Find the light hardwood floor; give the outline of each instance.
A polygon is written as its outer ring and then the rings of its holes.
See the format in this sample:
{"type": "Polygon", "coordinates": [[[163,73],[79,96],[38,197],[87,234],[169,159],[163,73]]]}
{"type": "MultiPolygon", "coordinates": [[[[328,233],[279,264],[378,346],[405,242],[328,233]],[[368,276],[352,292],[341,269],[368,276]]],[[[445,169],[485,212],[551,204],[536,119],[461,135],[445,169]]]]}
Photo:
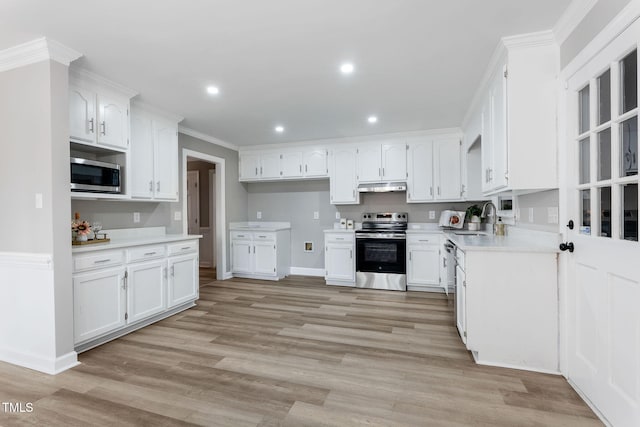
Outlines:
{"type": "Polygon", "coordinates": [[[145,425],[294,426],[437,426],[470,425],[505,426],[581,426],[602,425],[562,377],[475,365],[453,328],[452,311],[442,295],[363,290],[326,286],[321,278],[291,277],[278,283],[237,279],[203,285],[197,307],[79,355],[81,365],[54,377],[0,362],[0,401],[33,402],[35,412],[23,414],[5,414],[0,406],[0,425],[111,426],[145,425]]]}

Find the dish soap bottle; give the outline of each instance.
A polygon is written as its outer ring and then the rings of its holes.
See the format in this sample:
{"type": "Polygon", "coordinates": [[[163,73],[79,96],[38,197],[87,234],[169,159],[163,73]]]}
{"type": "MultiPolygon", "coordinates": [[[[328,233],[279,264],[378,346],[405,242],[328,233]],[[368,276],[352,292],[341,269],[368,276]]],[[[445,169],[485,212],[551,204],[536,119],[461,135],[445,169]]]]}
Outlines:
{"type": "Polygon", "coordinates": [[[502,221],[502,217],[498,217],[498,220],[496,224],[495,225],[495,235],[498,236],[505,236],[505,225],[502,221]]]}

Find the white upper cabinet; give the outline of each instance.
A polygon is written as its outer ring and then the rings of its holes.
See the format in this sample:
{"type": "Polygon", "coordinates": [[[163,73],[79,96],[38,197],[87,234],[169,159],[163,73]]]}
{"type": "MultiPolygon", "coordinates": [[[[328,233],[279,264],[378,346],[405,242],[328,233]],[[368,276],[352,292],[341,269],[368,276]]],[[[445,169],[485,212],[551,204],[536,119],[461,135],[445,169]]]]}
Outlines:
{"type": "Polygon", "coordinates": [[[328,174],[327,156],[328,152],[325,148],[320,149],[311,149],[303,152],[303,166],[304,164],[303,176],[308,177],[326,177],[328,174]]]}
{"type": "MultiPolygon", "coordinates": [[[[559,72],[559,55],[557,45],[551,36],[545,33],[535,38],[531,36],[511,37],[502,41],[499,53],[487,73],[486,83],[478,94],[478,103],[470,116],[481,117],[481,134],[482,168],[480,176],[467,178],[482,180],[482,192],[486,195],[509,190],[538,190],[556,188],[558,184],[557,157],[557,79],[559,72]]],[[[467,140],[472,141],[478,136],[469,134],[467,140]]]]}
{"type": "Polygon", "coordinates": [[[358,182],[364,183],[369,182],[392,181],[405,181],[407,178],[407,147],[405,141],[392,141],[379,144],[370,143],[358,146],[358,182]]]}
{"type": "Polygon", "coordinates": [[[131,131],[132,139],[130,156],[131,160],[131,167],[128,175],[131,182],[131,197],[135,199],[177,201],[179,192],[178,161],[178,117],[171,120],[159,115],[148,112],[143,109],[134,106],[131,123],[132,127],[131,131]]]}
{"type": "Polygon", "coordinates": [[[353,147],[338,147],[331,150],[329,171],[330,177],[330,204],[359,204],[359,194],[357,190],[356,167],[357,148],[353,147]]]}
{"type": "Polygon", "coordinates": [[[311,148],[299,147],[291,149],[279,149],[255,151],[240,151],[239,156],[239,166],[240,181],[252,181],[290,179],[290,180],[301,179],[328,178],[327,156],[328,152],[326,148],[311,148]]]}
{"type": "Polygon", "coordinates": [[[69,90],[69,99],[70,139],[78,142],[92,143],[96,141],[96,102],[97,96],[95,92],[70,85],[69,90]]]}
{"type": "Polygon", "coordinates": [[[439,201],[453,201],[462,200],[461,165],[461,142],[459,136],[435,136],[409,142],[407,154],[407,202],[412,203],[439,201]]]}
{"type": "Polygon", "coordinates": [[[119,151],[126,151],[129,147],[129,99],[127,95],[119,95],[99,86],[85,83],[79,85],[72,82],[69,86],[69,119],[70,141],[78,143],[95,145],[119,151]]]}
{"type": "Polygon", "coordinates": [[[433,142],[429,140],[424,141],[410,142],[407,154],[407,169],[408,173],[407,186],[407,202],[428,202],[433,201],[434,197],[433,172],[433,142]]]}
{"type": "Polygon", "coordinates": [[[434,141],[434,173],[436,185],[435,196],[436,200],[456,200],[461,199],[463,194],[461,180],[461,142],[459,138],[454,139],[441,139],[434,141]]]}

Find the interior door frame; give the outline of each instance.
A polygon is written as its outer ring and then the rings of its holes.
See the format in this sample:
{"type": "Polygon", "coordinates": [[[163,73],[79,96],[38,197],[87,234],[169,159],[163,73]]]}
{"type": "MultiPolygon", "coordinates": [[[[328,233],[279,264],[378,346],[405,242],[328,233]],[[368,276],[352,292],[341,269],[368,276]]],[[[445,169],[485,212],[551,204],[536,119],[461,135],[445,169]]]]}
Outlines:
{"type": "MultiPolygon", "coordinates": [[[[195,176],[195,189],[196,187],[195,196],[195,215],[197,232],[193,233],[193,229],[191,230],[192,234],[200,234],[200,225],[201,221],[199,221],[200,217],[200,196],[199,192],[200,190],[199,175],[199,171],[195,170],[187,170],[187,190],[188,188],[189,176],[192,180],[195,176]]],[[[189,214],[189,199],[187,197],[187,229],[189,232],[189,224],[193,218],[189,214]]]]}
{"type": "Polygon", "coordinates": [[[227,271],[227,255],[226,222],[225,172],[226,170],[225,159],[220,157],[214,156],[188,149],[182,147],[182,171],[181,175],[182,183],[182,193],[181,204],[182,202],[183,233],[187,234],[188,230],[187,217],[187,205],[186,201],[187,187],[187,157],[191,157],[211,163],[215,164],[216,173],[215,186],[215,246],[216,280],[224,280],[232,277],[231,271],[227,271]]]}

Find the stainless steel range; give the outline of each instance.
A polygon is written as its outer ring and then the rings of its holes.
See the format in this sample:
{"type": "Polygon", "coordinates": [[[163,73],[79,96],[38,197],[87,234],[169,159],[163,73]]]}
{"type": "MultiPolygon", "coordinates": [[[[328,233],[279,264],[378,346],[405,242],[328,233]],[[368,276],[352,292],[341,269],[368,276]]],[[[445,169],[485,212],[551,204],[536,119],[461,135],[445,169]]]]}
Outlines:
{"type": "Polygon", "coordinates": [[[356,231],[356,287],[377,289],[406,291],[406,232],[408,220],[408,213],[363,213],[362,218],[362,229],[356,231]]]}

